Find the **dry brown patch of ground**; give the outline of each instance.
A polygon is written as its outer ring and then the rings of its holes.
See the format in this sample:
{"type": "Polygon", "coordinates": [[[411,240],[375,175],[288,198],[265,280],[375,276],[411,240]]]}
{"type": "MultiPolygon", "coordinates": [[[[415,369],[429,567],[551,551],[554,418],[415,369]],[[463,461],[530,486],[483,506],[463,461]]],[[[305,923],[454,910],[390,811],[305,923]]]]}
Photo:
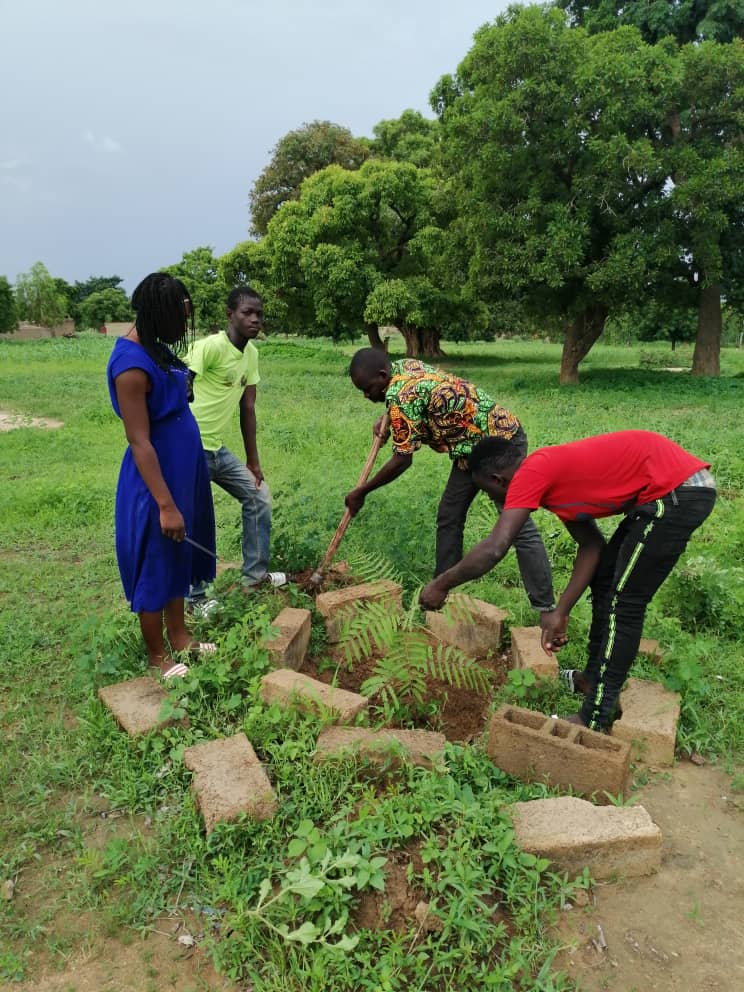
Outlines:
{"type": "Polygon", "coordinates": [[[570,947],[555,963],[578,981],[585,992],[740,992],[744,987],[744,942],[741,935],[744,916],[744,891],[742,865],[744,846],[744,800],[732,792],[730,778],[717,768],[680,762],[668,773],[660,774],[640,792],[638,799],[663,831],[662,867],[657,875],[595,886],[592,905],[562,914],[558,929],[559,940],[570,947]],[[601,945],[599,926],[608,947],[598,950],[593,941],[601,945]]]}
{"type": "Polygon", "coordinates": [[[15,429],[22,428],[33,427],[47,429],[55,429],[64,426],[62,421],[46,418],[33,417],[23,414],[12,413],[11,411],[0,410],[0,432],[7,432],[15,429]]]}

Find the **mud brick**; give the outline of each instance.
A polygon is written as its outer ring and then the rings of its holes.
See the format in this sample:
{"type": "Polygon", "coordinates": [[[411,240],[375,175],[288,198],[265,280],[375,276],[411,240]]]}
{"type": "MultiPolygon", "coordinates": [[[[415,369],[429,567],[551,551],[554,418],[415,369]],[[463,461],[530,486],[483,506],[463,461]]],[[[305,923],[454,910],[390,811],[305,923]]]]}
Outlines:
{"type": "Polygon", "coordinates": [[[658,640],[647,638],[641,638],[637,654],[645,656],[654,663],[660,665],[663,660],[663,652],[660,647],[658,640]]]}
{"type": "Polygon", "coordinates": [[[625,792],[629,773],[630,745],[626,742],[565,721],[547,717],[543,714],[505,704],[491,717],[487,752],[497,766],[506,772],[525,781],[548,781],[552,786],[568,787],[601,803],[609,802],[607,794],[614,796],[625,792]]]}
{"type": "Polygon", "coordinates": [[[581,874],[586,865],[593,879],[600,880],[616,877],[635,877],[654,873],[659,870],[661,861],[662,833],[643,806],[618,807],[610,806],[599,807],[577,797],[560,797],[517,803],[510,807],[517,845],[524,851],[549,859],[558,870],[567,872],[571,878],[581,874]]]}
{"type": "Polygon", "coordinates": [[[163,703],[166,699],[168,694],[162,684],[152,678],[146,676],[124,682],[101,687],[98,692],[99,698],[110,711],[118,723],[130,737],[136,737],[177,722],[183,725],[189,725],[186,717],[178,721],[172,719],[162,719],[160,715],[163,703]]]}
{"type": "Polygon", "coordinates": [[[446,741],[443,734],[428,731],[388,729],[380,730],[370,730],[363,728],[344,728],[335,726],[324,729],[318,738],[314,760],[320,762],[339,757],[350,752],[377,765],[385,765],[392,759],[392,763],[396,764],[395,758],[399,754],[407,761],[420,767],[431,768],[441,761],[446,741]]]}
{"type": "Polygon", "coordinates": [[[361,604],[380,601],[388,604],[391,609],[402,610],[402,589],[400,585],[388,580],[381,580],[375,582],[346,587],[318,595],[316,599],[316,607],[324,618],[329,642],[335,644],[339,639],[342,623],[353,617],[356,607],[361,604]]]}
{"type": "Polygon", "coordinates": [[[184,765],[194,773],[192,787],[204,819],[206,832],[210,833],[217,823],[233,821],[243,812],[255,820],[264,820],[272,817],[277,807],[277,800],[266,773],[244,733],[239,733],[231,737],[217,740],[187,748],[184,752],[184,765]]]}
{"type": "Polygon", "coordinates": [[[285,708],[297,708],[305,712],[319,713],[330,712],[339,723],[350,723],[361,712],[366,711],[369,701],[363,696],[326,684],[294,671],[286,669],[280,669],[263,676],[261,683],[261,698],[267,704],[276,703],[285,708]]]}
{"type": "Polygon", "coordinates": [[[289,669],[297,671],[303,664],[310,638],[311,630],[311,615],[309,610],[285,607],[272,622],[272,628],[278,629],[276,635],[265,639],[264,646],[270,654],[275,667],[289,669]]]}
{"type": "Polygon", "coordinates": [[[555,656],[547,655],[541,647],[541,627],[511,627],[511,649],[512,667],[519,669],[530,669],[537,677],[558,677],[558,664],[555,656]]]}
{"type": "Polygon", "coordinates": [[[612,737],[632,744],[632,758],[649,765],[669,766],[673,765],[677,725],[679,719],[681,700],[680,694],[667,690],[658,683],[639,679],[629,679],[619,698],[622,717],[613,724],[612,737]]]}
{"type": "Polygon", "coordinates": [[[426,612],[426,624],[435,636],[445,643],[452,645],[471,657],[482,657],[499,648],[502,636],[502,625],[508,614],[503,610],[485,601],[462,594],[456,594],[449,597],[449,602],[441,612],[426,612]]]}

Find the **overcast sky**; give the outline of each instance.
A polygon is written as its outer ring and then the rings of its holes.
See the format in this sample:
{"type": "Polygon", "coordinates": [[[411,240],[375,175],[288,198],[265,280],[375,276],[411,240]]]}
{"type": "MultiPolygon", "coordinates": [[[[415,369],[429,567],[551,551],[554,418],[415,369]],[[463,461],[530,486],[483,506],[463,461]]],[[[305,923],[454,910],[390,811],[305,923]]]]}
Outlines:
{"type": "Polygon", "coordinates": [[[41,259],[53,275],[72,281],[94,275],[120,274],[129,292],[146,273],[179,260],[184,251],[209,243],[220,255],[248,236],[248,192],[280,136],[308,121],[324,118],[349,127],[355,135],[370,135],[374,124],[412,107],[430,115],[428,95],[441,74],[454,71],[470,47],[473,32],[508,6],[499,0],[191,0],[0,0],[0,272],[11,280],[41,259]]]}

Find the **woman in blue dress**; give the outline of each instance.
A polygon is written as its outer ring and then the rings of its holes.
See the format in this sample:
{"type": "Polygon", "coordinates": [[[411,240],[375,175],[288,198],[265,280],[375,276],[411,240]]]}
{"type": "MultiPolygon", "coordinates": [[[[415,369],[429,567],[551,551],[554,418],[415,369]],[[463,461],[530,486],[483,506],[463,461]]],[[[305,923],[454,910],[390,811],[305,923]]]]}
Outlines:
{"type": "Polygon", "coordinates": [[[131,297],[137,320],[127,336],[117,340],[107,366],[108,385],[114,411],[122,420],[129,445],[122,462],[116,494],[116,553],[124,591],[133,612],[137,612],[151,667],[158,667],[165,678],[186,675],[187,667],[173,658],[173,652],[214,650],[214,645],[193,643],[184,618],[184,600],[191,585],[214,579],[216,558],[185,540],[186,536],[213,553],[215,546],[214,516],[208,471],[197,425],[188,405],[191,388],[190,372],[174,352],[182,351],[193,328],[193,303],[183,283],[164,273],[151,273],[139,284],[131,297]]]}

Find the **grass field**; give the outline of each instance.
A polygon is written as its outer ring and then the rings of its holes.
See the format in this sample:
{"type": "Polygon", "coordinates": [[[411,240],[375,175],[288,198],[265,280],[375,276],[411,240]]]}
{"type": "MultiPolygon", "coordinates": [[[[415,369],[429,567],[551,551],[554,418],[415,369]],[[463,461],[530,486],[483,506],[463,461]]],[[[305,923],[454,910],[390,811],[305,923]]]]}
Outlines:
{"type": "MultiPolygon", "coordinates": [[[[0,901],[0,981],[17,981],[63,964],[80,945],[110,931],[146,929],[176,905],[210,921],[203,943],[223,972],[257,990],[529,989],[549,992],[572,987],[550,968],[554,951],[545,927],[572,885],[514,847],[504,804],[546,793],[543,787],[516,786],[473,747],[449,746],[449,775],[407,769],[380,791],[348,764],[318,768],[311,762],[318,722],[263,707],[256,686],[268,662],[259,642],[282,603],[275,595],[258,596],[249,609],[230,596],[214,633],[221,648],[173,700],[189,713],[190,725],[133,743],[117,730],[96,699],[97,686],[143,671],[144,660],[136,621],[122,600],[113,546],[113,497],[125,438],[106,394],[105,365],[112,342],[91,333],[72,340],[0,341],[0,409],[65,421],[61,430],[22,429],[0,434],[0,780],[0,881],[34,878],[45,894],[38,902],[0,901]],[[243,728],[269,769],[280,796],[280,811],[271,823],[220,828],[205,841],[181,759],[184,746],[243,728]],[[356,917],[360,900],[382,886],[381,858],[402,863],[408,851],[415,886],[434,907],[442,928],[434,933],[363,928],[356,917]],[[134,815],[132,835],[92,849],[81,832],[81,816],[101,806],[134,815]],[[63,911],[84,922],[66,931],[53,922],[63,911]],[[269,905],[257,908],[263,881],[269,905]]],[[[559,345],[507,341],[489,345],[449,345],[442,364],[476,381],[521,417],[533,447],[630,427],[658,430],[712,463],[719,487],[718,506],[650,608],[644,633],[663,642],[669,659],[663,672],[647,671],[684,694],[679,747],[717,757],[732,773],[744,759],[744,675],[742,664],[744,525],[744,351],[724,350],[720,380],[700,380],[661,368],[689,364],[689,351],[656,345],[593,349],[576,390],[557,387],[559,345]]],[[[371,444],[371,423],[381,412],[353,389],[345,372],[352,349],[322,342],[271,340],[260,345],[259,444],[264,471],[274,493],[274,565],[296,571],[318,564],[371,444]]],[[[403,479],[372,495],[349,530],[342,551],[361,573],[396,572],[409,596],[431,575],[436,505],[448,471],[447,459],[426,450],[403,479]]],[[[512,556],[471,588],[474,594],[508,609],[514,625],[534,623],[512,556]]],[[[554,517],[537,514],[560,590],[570,567],[573,545],[554,517]]],[[[231,561],[240,557],[239,515],[234,502],[217,492],[218,554],[231,561]]],[[[589,608],[584,601],[575,609],[565,661],[579,664],[589,608]]],[[[467,544],[483,537],[493,524],[493,509],[481,498],[470,513],[467,544]]],[[[229,443],[240,452],[237,422],[229,443]]],[[[297,591],[291,601],[310,603],[297,591]]]]}

